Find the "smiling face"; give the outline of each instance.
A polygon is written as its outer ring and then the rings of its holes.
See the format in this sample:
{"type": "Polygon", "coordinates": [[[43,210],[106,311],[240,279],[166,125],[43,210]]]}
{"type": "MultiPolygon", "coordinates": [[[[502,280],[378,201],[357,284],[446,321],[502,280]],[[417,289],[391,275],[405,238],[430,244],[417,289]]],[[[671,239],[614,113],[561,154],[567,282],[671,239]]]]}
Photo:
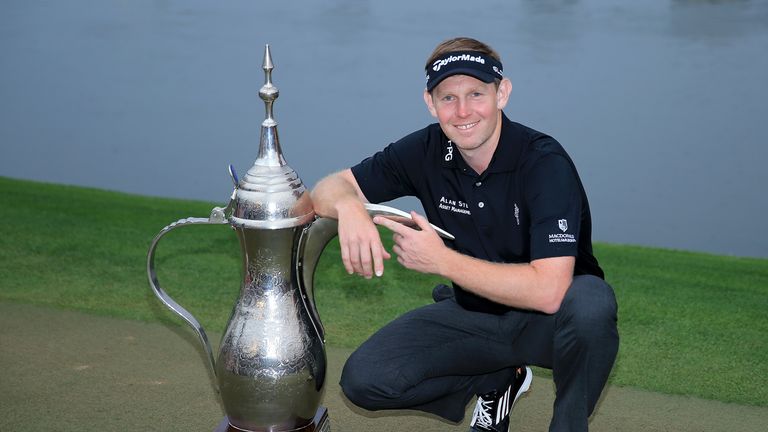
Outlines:
{"type": "Polygon", "coordinates": [[[489,161],[497,146],[501,130],[501,111],[507,103],[511,89],[511,82],[507,79],[502,80],[497,87],[494,83],[486,83],[468,75],[453,75],[443,80],[429,93],[425,91],[424,98],[430,113],[436,117],[443,131],[464,156],[472,159],[479,158],[489,161]]]}

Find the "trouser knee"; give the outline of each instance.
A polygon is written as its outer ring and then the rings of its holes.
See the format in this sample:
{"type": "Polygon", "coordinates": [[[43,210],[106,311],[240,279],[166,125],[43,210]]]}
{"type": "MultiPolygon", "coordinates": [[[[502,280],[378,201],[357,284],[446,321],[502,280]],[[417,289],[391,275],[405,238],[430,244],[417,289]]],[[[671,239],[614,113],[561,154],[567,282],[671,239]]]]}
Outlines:
{"type": "Polygon", "coordinates": [[[606,343],[614,339],[618,344],[618,334],[616,330],[617,320],[617,305],[613,289],[602,279],[592,276],[577,276],[565,297],[560,309],[557,314],[557,325],[560,330],[565,329],[573,334],[580,342],[587,343],[596,340],[606,343]]]}
{"type": "Polygon", "coordinates": [[[382,387],[382,382],[387,382],[386,378],[382,379],[371,367],[371,363],[360,359],[354,353],[347,361],[344,366],[340,380],[340,386],[346,398],[356,406],[369,410],[376,410],[389,408],[386,401],[397,397],[389,391],[385,391],[382,387]]]}
{"type": "Polygon", "coordinates": [[[367,395],[367,391],[370,387],[370,383],[366,375],[350,357],[344,367],[340,380],[340,386],[342,391],[349,401],[356,405],[370,410],[367,395]]]}

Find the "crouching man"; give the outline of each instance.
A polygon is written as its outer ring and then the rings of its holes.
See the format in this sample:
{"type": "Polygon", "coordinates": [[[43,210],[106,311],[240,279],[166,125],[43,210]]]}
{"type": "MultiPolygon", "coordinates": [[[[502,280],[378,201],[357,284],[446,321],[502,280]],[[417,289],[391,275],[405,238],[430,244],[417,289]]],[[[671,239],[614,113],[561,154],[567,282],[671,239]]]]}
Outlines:
{"type": "Polygon", "coordinates": [[[427,109],[438,121],[405,137],[352,167],[324,178],[311,193],[317,214],[338,219],[342,260],[347,271],[369,278],[382,275],[390,253],[383,247],[376,224],[393,231],[393,252],[404,267],[451,280],[452,286],[440,285],[433,290],[434,303],[408,312],[379,330],[350,356],[342,372],[341,387],[350,401],[368,410],[411,409],[432,413],[454,422],[461,422],[467,404],[476,397],[471,431],[509,431],[511,406],[532,382],[529,364],[552,369],[556,392],[550,431],[587,431],[589,418],[609,375],[619,346],[615,296],[592,252],[590,211],[585,192],[571,158],[554,138],[510,120],[503,111],[513,89],[497,53],[486,44],[470,38],[455,38],[439,44],[425,64],[427,83],[423,96],[427,109]],[[418,230],[381,217],[370,218],[362,204],[388,201],[405,195],[420,198],[427,217],[412,212],[418,230]],[[455,235],[454,241],[443,242],[427,220],[455,235]]]}

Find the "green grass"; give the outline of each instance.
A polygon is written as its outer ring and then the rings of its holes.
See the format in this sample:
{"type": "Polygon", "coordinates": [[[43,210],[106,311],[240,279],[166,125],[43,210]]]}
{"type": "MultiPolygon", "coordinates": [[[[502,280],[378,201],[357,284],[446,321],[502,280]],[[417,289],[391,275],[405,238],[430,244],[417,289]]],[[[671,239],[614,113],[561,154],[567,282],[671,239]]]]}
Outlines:
{"type": "MultiPolygon", "coordinates": [[[[698,253],[597,243],[596,253],[617,293],[620,308],[619,319],[621,347],[611,380],[613,384],[751,405],[768,406],[768,337],[768,260],[727,257],[698,253]]],[[[146,275],[146,252],[153,237],[166,224],[188,216],[208,216],[212,203],[143,197],[91,189],[0,178],[0,301],[40,304],[118,317],[180,325],[180,319],[165,309],[150,291],[146,275]]],[[[367,280],[347,275],[340,263],[338,245],[334,242],[327,248],[318,267],[315,286],[317,302],[330,345],[355,347],[378,327],[411,308],[430,302],[430,290],[439,279],[407,271],[391,260],[382,279],[367,280]]],[[[158,248],[156,263],[162,286],[201,321],[209,332],[222,332],[240,287],[240,251],[234,234],[225,226],[191,226],[168,233],[158,248]]]]}

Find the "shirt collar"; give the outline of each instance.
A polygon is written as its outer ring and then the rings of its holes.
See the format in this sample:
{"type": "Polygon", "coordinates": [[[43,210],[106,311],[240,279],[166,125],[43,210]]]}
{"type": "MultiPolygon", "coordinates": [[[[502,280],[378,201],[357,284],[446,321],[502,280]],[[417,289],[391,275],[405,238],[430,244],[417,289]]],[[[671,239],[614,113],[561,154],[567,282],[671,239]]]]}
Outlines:
{"type": "MultiPolygon", "coordinates": [[[[497,173],[501,172],[514,171],[516,168],[522,152],[521,130],[502,112],[502,126],[499,141],[486,173],[497,173]]],[[[441,143],[442,167],[447,168],[466,170],[470,169],[453,143],[441,132],[441,143]]]]}
{"type": "Polygon", "coordinates": [[[524,146],[525,140],[524,134],[519,125],[508,119],[506,115],[502,112],[502,127],[499,142],[488,168],[485,172],[495,173],[513,171],[517,168],[524,146]]]}

